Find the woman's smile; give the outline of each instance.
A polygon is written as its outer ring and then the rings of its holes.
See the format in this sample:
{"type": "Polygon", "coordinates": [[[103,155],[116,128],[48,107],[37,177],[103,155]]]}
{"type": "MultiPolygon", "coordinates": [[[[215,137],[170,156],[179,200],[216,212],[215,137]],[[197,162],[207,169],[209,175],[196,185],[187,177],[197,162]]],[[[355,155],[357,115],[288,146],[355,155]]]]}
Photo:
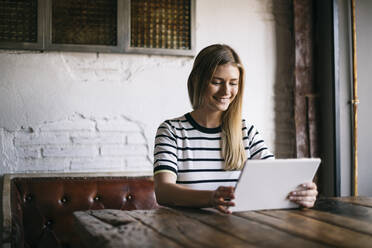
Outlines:
{"type": "Polygon", "coordinates": [[[220,103],[224,104],[228,104],[230,103],[231,97],[218,97],[214,96],[214,99],[220,103]]]}

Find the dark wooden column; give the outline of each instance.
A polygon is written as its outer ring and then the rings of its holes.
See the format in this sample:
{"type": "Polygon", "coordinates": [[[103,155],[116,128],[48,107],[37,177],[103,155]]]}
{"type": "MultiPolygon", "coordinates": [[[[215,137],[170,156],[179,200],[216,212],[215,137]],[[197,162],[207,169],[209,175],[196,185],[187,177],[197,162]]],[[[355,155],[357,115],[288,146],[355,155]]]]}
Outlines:
{"type": "Polygon", "coordinates": [[[319,157],[318,132],[318,114],[317,107],[318,95],[315,90],[313,58],[314,54],[314,29],[313,20],[314,16],[313,9],[313,0],[293,0],[294,22],[295,55],[294,82],[294,112],[296,135],[296,153],[297,157],[319,157]]]}
{"type": "Polygon", "coordinates": [[[294,80],[294,111],[296,142],[296,157],[320,157],[322,161],[316,178],[320,194],[326,196],[340,196],[340,136],[339,127],[340,123],[339,98],[339,80],[338,72],[339,68],[338,47],[338,0],[293,0],[293,13],[295,49],[294,80]]]}

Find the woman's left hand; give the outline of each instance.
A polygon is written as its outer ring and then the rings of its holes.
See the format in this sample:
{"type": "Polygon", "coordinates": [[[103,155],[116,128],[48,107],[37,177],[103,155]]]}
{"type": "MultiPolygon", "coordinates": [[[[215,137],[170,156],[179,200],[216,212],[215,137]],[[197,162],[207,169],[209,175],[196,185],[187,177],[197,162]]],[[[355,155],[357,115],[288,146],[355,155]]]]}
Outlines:
{"type": "Polygon", "coordinates": [[[312,182],[310,183],[306,183],[299,185],[299,189],[291,192],[289,194],[289,200],[304,207],[309,208],[313,207],[316,200],[316,197],[318,194],[316,183],[312,182]]]}

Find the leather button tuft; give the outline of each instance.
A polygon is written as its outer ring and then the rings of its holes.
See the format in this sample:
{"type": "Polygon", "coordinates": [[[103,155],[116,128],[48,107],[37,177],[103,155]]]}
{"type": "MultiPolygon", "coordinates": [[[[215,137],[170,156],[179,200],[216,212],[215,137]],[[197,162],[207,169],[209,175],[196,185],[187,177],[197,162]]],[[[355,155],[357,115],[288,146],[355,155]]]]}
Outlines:
{"type": "Polygon", "coordinates": [[[50,229],[52,227],[53,221],[51,220],[47,220],[45,224],[46,227],[50,229]]]}
{"type": "Polygon", "coordinates": [[[101,197],[97,195],[97,196],[94,197],[94,201],[98,201],[102,198],[101,197]]]}
{"type": "Polygon", "coordinates": [[[27,194],[29,195],[26,195],[25,200],[27,202],[31,202],[32,198],[33,198],[31,194],[27,194]]]}
{"type": "Polygon", "coordinates": [[[60,201],[64,204],[67,203],[67,197],[62,197],[60,201]]]}
{"type": "Polygon", "coordinates": [[[130,194],[128,194],[126,198],[128,199],[126,200],[130,200],[134,197],[130,194]]]}

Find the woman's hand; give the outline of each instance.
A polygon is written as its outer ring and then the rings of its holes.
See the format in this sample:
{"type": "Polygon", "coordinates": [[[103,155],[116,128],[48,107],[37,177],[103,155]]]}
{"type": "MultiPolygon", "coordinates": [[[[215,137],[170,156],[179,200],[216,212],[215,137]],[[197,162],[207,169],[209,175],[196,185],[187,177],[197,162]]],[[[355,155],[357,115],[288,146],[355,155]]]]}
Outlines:
{"type": "Polygon", "coordinates": [[[217,190],[212,191],[212,193],[210,201],[211,206],[223,213],[230,214],[232,213],[228,209],[229,206],[235,206],[235,202],[230,201],[235,198],[234,192],[234,188],[232,187],[227,187],[221,186],[216,189],[217,190]]]}
{"type": "Polygon", "coordinates": [[[318,194],[316,183],[312,182],[310,183],[305,183],[300,185],[299,187],[300,189],[289,193],[289,200],[304,207],[309,208],[313,207],[316,200],[316,197],[318,194]]]}

